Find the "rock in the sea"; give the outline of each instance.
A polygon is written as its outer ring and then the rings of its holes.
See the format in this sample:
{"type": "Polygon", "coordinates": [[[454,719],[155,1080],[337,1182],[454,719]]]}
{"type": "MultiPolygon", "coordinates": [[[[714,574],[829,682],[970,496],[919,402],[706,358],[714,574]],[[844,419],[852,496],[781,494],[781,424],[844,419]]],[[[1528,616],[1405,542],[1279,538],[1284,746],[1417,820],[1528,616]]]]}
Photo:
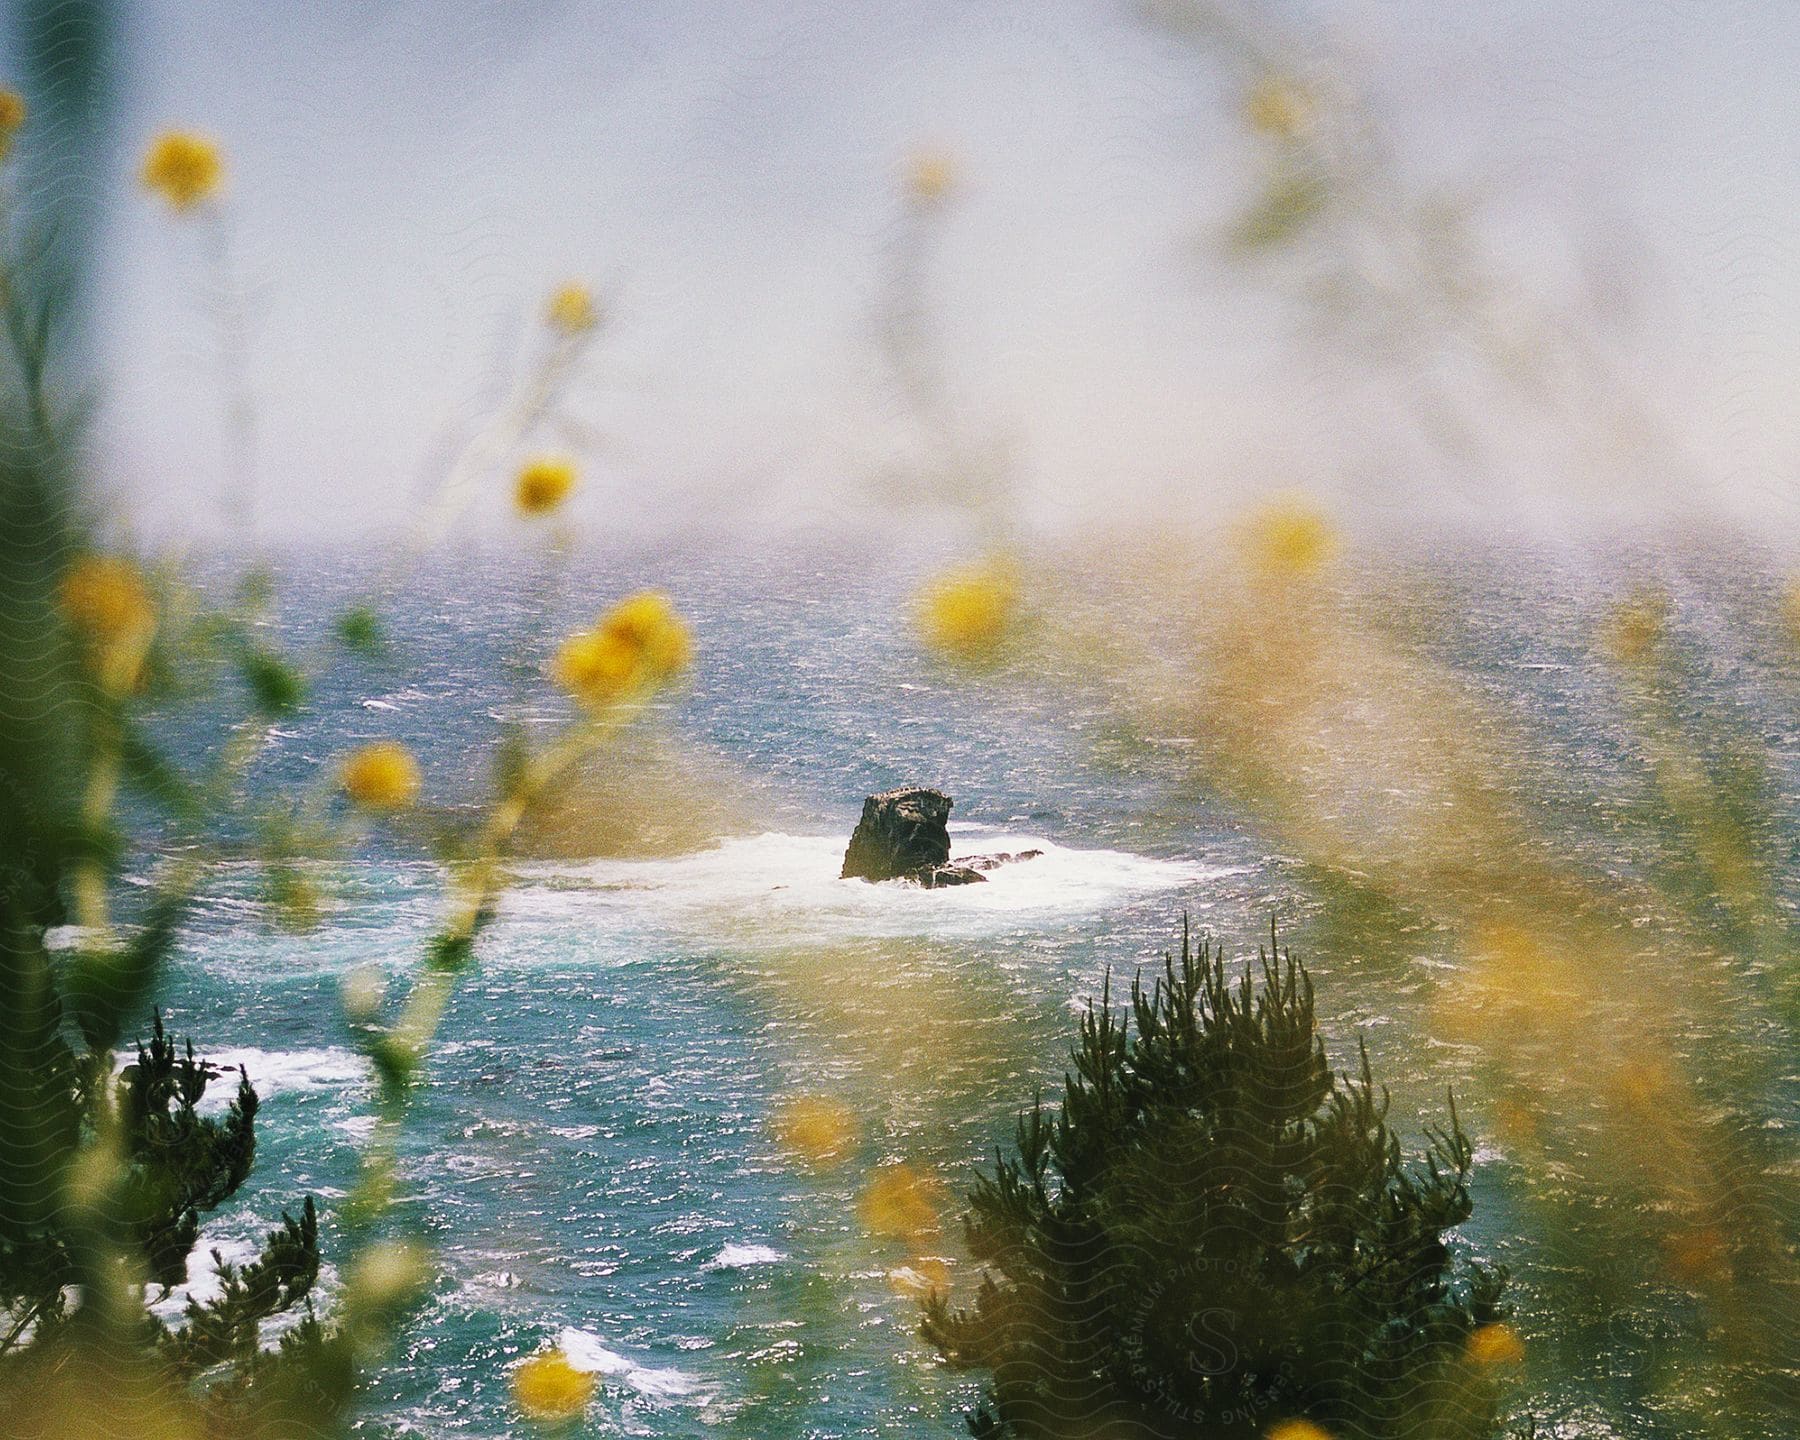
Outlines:
{"type": "Polygon", "coordinates": [[[867,797],[860,819],[846,851],[840,877],[877,881],[903,879],[931,888],[986,882],[985,872],[1008,862],[1038,858],[1040,851],[972,857],[951,864],[947,821],[954,800],[943,792],[924,787],[903,787],[867,797]]]}
{"type": "Polygon", "coordinates": [[[874,880],[913,878],[948,863],[950,850],[947,822],[954,800],[938,790],[921,787],[905,787],[868,796],[845,855],[840,877],[874,880]]]}
{"type": "Polygon", "coordinates": [[[1013,853],[1002,853],[968,857],[957,863],[963,867],[978,871],[992,870],[1009,863],[1040,858],[1044,852],[1036,848],[1013,853]]]}

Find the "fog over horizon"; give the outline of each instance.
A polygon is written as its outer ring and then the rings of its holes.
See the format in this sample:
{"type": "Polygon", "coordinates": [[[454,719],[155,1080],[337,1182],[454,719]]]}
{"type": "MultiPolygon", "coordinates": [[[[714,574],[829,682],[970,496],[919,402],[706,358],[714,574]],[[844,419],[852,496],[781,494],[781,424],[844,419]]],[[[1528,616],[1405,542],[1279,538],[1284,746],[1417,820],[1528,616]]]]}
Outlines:
{"type": "MultiPolygon", "coordinates": [[[[571,517],[597,536],[875,527],[895,518],[882,490],[903,477],[909,420],[875,343],[884,282],[904,221],[907,158],[928,147],[953,157],[958,178],[926,251],[920,300],[965,429],[1005,456],[1021,526],[1064,533],[1097,522],[1211,520],[1275,489],[1312,492],[1357,530],[1575,534],[1606,525],[1749,528],[1785,548],[1800,540],[1796,335],[1800,333],[1800,15],[1746,4],[1560,8],[1520,0],[1459,12],[1414,1],[1264,6],[1303,67],[1362,97],[1407,192],[1466,201],[1498,291],[1604,356],[1643,432],[1573,447],[1496,409],[1484,465],[1460,473],[1418,435],[1405,385],[1380,359],[1330,341],[1267,267],[1227,259],[1219,239],[1256,188],[1257,142],[1242,123],[1246,68],[1121,3],[874,3],[862,6],[332,4],[133,7],[122,28],[115,184],[95,306],[104,377],[95,439],[102,470],[140,534],[211,537],[225,470],[207,232],[151,203],[134,184],[144,138],[170,123],[213,133],[228,154],[226,225],[251,320],[245,376],[257,407],[260,525],[271,541],[366,542],[400,532],[433,477],[498,399],[552,287],[584,277],[608,311],[573,399],[585,478],[571,517]]],[[[477,533],[505,533],[505,475],[462,523],[477,533]]]]}

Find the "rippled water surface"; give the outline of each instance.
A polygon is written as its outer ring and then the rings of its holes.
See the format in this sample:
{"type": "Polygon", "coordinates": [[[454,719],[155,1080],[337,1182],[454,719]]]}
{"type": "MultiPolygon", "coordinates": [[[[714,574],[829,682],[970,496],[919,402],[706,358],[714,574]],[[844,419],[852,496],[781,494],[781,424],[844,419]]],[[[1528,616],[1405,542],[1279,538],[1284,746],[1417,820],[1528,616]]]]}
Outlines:
{"type": "MultiPolygon", "coordinates": [[[[573,586],[572,617],[645,580],[666,584],[696,624],[693,686],[654,722],[748,788],[749,823],[686,854],[524,862],[449,1013],[407,1144],[408,1214],[437,1244],[442,1275],[376,1389],[377,1412],[419,1434],[512,1434],[505,1378],[510,1361],[554,1339],[605,1382],[588,1424],[598,1435],[956,1435],[973,1385],[938,1368],[918,1340],[904,1253],[863,1236],[854,1199],[873,1166],[896,1160],[943,1175],[953,1196],[1036,1093],[1057,1086],[1078,1009],[1107,972],[1153,962],[1178,938],[1183,915],[1246,955],[1274,917],[1313,969],[1331,1052],[1346,1063],[1363,1038],[1407,1135],[1441,1118],[1444,1088],[1471,1084],[1477,1057],[1431,1033],[1429,1005],[1449,952],[1427,927],[1377,956],[1352,953],[1327,934],[1305,869],[1190,784],[1179,734],[1116,744],[1102,698],[1071,677],[1032,684],[957,681],[921,666],[897,617],[908,578],[824,560],[749,565],[685,561],[608,567],[573,586]],[[996,871],[990,884],[932,892],[834,878],[863,795],[907,780],[938,784],[955,795],[959,853],[1043,848],[1043,858],[996,871]],[[795,1093],[830,1093],[852,1107],[864,1139],[851,1163],[820,1175],[794,1167],[769,1136],[771,1108],[795,1093]]],[[[244,1065],[264,1099],[253,1182],[207,1232],[229,1259],[306,1192],[319,1195],[328,1224],[369,1124],[369,1078],[339,1018],[338,985],[349,968],[373,962],[400,982],[439,913],[440,872],[404,846],[380,843],[339,877],[341,902],[316,932],[287,935],[260,922],[249,874],[230,874],[204,907],[165,992],[173,1025],[223,1062],[244,1065]]],[[[303,783],[326,757],[357,739],[394,734],[420,747],[433,794],[476,799],[483,757],[515,703],[507,658],[556,628],[475,566],[470,579],[399,611],[395,664],[330,680],[263,759],[265,781],[303,783]]],[[[1444,643],[1519,714],[1538,717],[1574,802],[1614,774],[1616,757],[1573,648],[1505,630],[1505,597],[1490,597],[1489,629],[1473,608],[1444,643]]],[[[1512,1160],[1492,1135],[1478,1133],[1477,1214],[1464,1239],[1476,1251],[1524,1261],[1507,1179],[1512,1160]]],[[[315,622],[352,577],[309,571],[292,604],[315,622]]],[[[954,1263],[954,1226],[939,1248],[954,1263]]]]}

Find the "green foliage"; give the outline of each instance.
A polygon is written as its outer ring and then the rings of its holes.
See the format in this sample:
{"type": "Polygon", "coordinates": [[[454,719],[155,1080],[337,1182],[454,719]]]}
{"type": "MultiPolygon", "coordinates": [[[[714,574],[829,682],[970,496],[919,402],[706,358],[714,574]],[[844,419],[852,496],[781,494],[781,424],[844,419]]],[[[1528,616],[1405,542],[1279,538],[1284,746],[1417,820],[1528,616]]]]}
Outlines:
{"type": "Polygon", "coordinates": [[[1295,237],[1310,227],[1324,212],[1329,196],[1327,186],[1317,174],[1301,170],[1279,172],[1268,183],[1264,191],[1236,222],[1228,236],[1231,249],[1240,254],[1265,251],[1295,237]]]}
{"type": "Polygon", "coordinates": [[[160,896],[151,906],[144,923],[117,947],[86,949],[76,952],[65,967],[63,981],[63,1006],[83,1037],[94,1060],[109,1054],[119,1041],[127,1015],[140,1014],[160,964],[172,944],[184,903],[179,896],[160,896]]]}
{"type": "Polygon", "coordinates": [[[1471,1332],[1500,1318],[1504,1275],[1454,1258],[1445,1235],[1469,1217],[1471,1148],[1451,1108],[1448,1128],[1430,1131],[1422,1164],[1406,1165],[1364,1054],[1359,1076],[1333,1075],[1316,1031],[1311,979],[1288,955],[1263,952],[1260,985],[1227,979],[1222,952],[1192,949],[1188,936],[1150,990],[1135,980],[1128,1015],[1114,1013],[1109,991],[1085,1016],[1060,1110],[1053,1118],[1039,1105],[1020,1118],[1015,1149],[978,1178],[965,1224],[971,1253],[987,1272],[972,1309],[951,1311],[940,1296],[928,1303],[924,1331],[951,1365],[991,1372],[987,1398],[970,1423],[977,1436],[1252,1436],[1284,1418],[1305,1417],[1334,1434],[1467,1440],[1496,1433],[1491,1387],[1463,1356],[1471,1332]]]}
{"type": "Polygon", "coordinates": [[[446,933],[434,937],[427,945],[426,963],[431,969],[454,974],[464,970],[474,958],[473,935],[465,933],[446,933]]]}
{"type": "Polygon", "coordinates": [[[0,414],[0,534],[7,537],[6,563],[0,566],[0,691],[7,699],[0,707],[0,908],[6,927],[59,924],[64,915],[58,882],[79,840],[77,805],[81,726],[69,722],[82,711],[83,697],[74,649],[57,617],[55,591],[78,530],[64,473],[32,443],[28,422],[14,412],[23,403],[6,394],[0,414]]]}
{"type": "Polygon", "coordinates": [[[239,1268],[213,1252],[222,1293],[208,1303],[188,1299],[182,1329],[167,1332],[162,1349],[183,1376],[191,1377],[219,1364],[250,1365],[261,1350],[257,1344],[260,1322],[293,1307],[307,1296],[318,1275],[317,1219],[313,1199],[307,1196],[299,1221],[284,1212],[281,1228],[269,1232],[260,1256],[248,1266],[239,1268]]]}
{"type": "Polygon", "coordinates": [[[257,564],[248,569],[237,581],[234,588],[238,608],[242,613],[261,614],[271,606],[276,596],[276,584],[273,572],[266,564],[257,564]]]}
{"type": "Polygon", "coordinates": [[[364,603],[346,608],[337,618],[334,628],[335,637],[339,644],[353,653],[369,657],[381,656],[388,649],[388,639],[381,618],[373,608],[364,603]]]}
{"type": "Polygon", "coordinates": [[[265,646],[248,643],[238,655],[238,669],[257,713],[266,718],[277,718],[297,708],[305,698],[307,686],[303,677],[282,655],[265,646]]]}
{"type": "Polygon", "coordinates": [[[126,1174],[119,1211],[132,1233],[133,1249],[143,1256],[151,1283],[171,1288],[185,1279],[188,1256],[197,1240],[201,1213],[213,1211],[245,1183],[254,1155],[254,1118],[259,1101],[245,1074],[240,1073],[236,1094],[221,1118],[202,1117],[196,1108],[219,1071],[195,1058],[191,1039],[182,1054],[164,1032],[158,1014],[149,1046],[139,1045],[136,1063],[126,1066],[117,1083],[116,1111],[125,1137],[126,1174]]]}
{"type": "MultiPolygon", "coordinates": [[[[53,1118],[35,1187],[46,1204],[0,1206],[0,1336],[0,1394],[10,1389],[14,1371],[63,1343],[65,1330],[80,1318],[68,1305],[68,1288],[84,1281],[94,1215],[53,1198],[68,1188],[79,1141],[104,1127],[115,1133],[122,1161],[105,1197],[93,1207],[115,1246],[138,1258],[147,1286],[167,1289],[184,1282],[203,1219],[235,1195],[248,1178],[255,1152],[256,1092],[240,1070],[235,1095],[220,1116],[201,1115],[199,1105],[222,1072],[167,1036],[157,1014],[150,1041],[139,1046],[136,1060],[113,1077],[110,1049],[83,1051],[52,1043],[38,1097],[53,1118]]],[[[181,1326],[170,1328],[145,1312],[146,1337],[186,1379],[225,1363],[242,1372],[261,1364],[260,1323],[305,1301],[318,1274],[317,1214],[309,1197],[298,1221],[284,1214],[282,1228],[271,1233],[258,1259],[242,1269],[220,1262],[221,1294],[205,1303],[190,1299],[181,1326]]]]}

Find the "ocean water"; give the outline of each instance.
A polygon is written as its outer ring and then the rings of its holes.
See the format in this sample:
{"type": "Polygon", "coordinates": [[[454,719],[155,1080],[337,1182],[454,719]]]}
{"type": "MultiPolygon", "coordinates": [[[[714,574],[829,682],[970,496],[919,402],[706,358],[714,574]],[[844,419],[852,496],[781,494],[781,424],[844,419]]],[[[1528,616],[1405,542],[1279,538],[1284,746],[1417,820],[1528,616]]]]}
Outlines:
{"type": "MultiPolygon", "coordinates": [[[[666,585],[695,626],[695,674],[648,722],[702,791],[730,789],[735,820],[724,832],[629,858],[523,859],[445,1021],[406,1140],[403,1219],[435,1245],[439,1278],[371,1389],[371,1421],[409,1434],[489,1436],[519,1433],[506,1396],[509,1365],[552,1341],[603,1382],[582,1434],[675,1436],[957,1436],[976,1382],[943,1369],[918,1338],[910,1252],[864,1235],[855,1201],[873,1169],[898,1161],[943,1179],[947,1226],[931,1252],[957,1269],[956,1196],[1036,1094],[1055,1092],[1081,1007],[1112,973],[1159,962],[1187,920],[1236,955],[1251,955],[1272,921],[1313,971],[1330,1052],[1346,1066],[1364,1041],[1406,1137],[1443,1118],[1444,1089],[1479,1090],[1479,1056],[1433,1032],[1431,1002],[1454,952],[1430,926],[1411,926],[1400,949],[1358,954],[1325,924],[1317,875],[1192,780],[1183,735],[1120,738],[1105,690],[1081,675],[976,681],[936,672],[917,656],[901,617],[914,575],[823,552],[730,558],[682,552],[578,563],[554,590],[480,556],[435,569],[392,608],[393,658],[334,671],[257,760],[256,785],[301,794],[350,743],[392,735],[419,749],[433,797],[473,804],[503,723],[548,724],[555,707],[519,675],[550,635],[641,583],[666,585]],[[933,892],[835,879],[865,793],[917,780],[952,792],[957,853],[1042,848],[1044,858],[995,871],[990,884],[933,892]],[[796,1165],[770,1137],[772,1111],[795,1094],[830,1094],[851,1108],[861,1139],[849,1162],[820,1174],[796,1165]]],[[[219,1063],[244,1066],[263,1099],[256,1170],[241,1195],[208,1225],[203,1247],[238,1259],[284,1207],[318,1195],[333,1261],[334,1215],[370,1126],[370,1077],[340,1017],[339,984],[356,967],[378,966],[398,993],[442,910],[441,871],[403,836],[379,834],[331,871],[324,923],[299,935],[269,924],[252,868],[229,868],[207,893],[163,986],[168,1023],[219,1063]]],[[[1582,811],[1626,783],[1625,753],[1579,630],[1580,596],[1519,626],[1515,571],[1473,581],[1437,636],[1445,657],[1536,727],[1543,765],[1567,787],[1544,803],[1582,811]]],[[[1518,1161],[1478,1118],[1475,1216],[1458,1243],[1518,1272],[1522,1331],[1557,1335],[1559,1361],[1533,1370],[1529,1391],[1550,1414],[1584,1416],[1594,1434],[1660,1434],[1637,1328],[1582,1342],[1554,1312],[1554,1267],[1532,1243],[1513,1185],[1518,1161]]],[[[317,559],[288,567],[283,604],[300,646],[364,580],[352,561],[317,559]]],[[[171,746],[197,755],[218,733],[191,715],[169,729],[171,746]]],[[[1764,727],[1781,766],[1796,752],[1792,725],[1772,709],[1764,727]]],[[[1648,1336],[1683,1317],[1649,1310],[1629,1322],[1648,1336]]]]}

